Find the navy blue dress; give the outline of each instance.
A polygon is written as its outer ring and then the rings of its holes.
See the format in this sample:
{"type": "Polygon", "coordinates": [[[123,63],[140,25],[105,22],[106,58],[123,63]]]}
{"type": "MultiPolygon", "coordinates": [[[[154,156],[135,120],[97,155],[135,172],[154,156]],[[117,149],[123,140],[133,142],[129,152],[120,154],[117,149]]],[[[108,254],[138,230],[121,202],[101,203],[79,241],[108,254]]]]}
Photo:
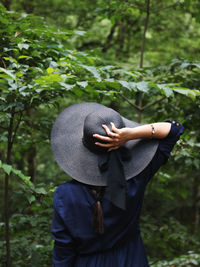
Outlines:
{"type": "Polygon", "coordinates": [[[61,185],[56,189],[54,199],[54,213],[51,232],[54,239],[53,262],[53,267],[145,267],[149,266],[140,233],[139,224],[139,219],[141,211],[145,189],[148,182],[161,166],[167,161],[171,151],[184,130],[183,126],[174,121],[170,121],[172,125],[168,135],[165,139],[160,139],[158,148],[153,158],[147,167],[138,175],[127,181],[127,209],[124,211],[114,206],[106,199],[102,198],[102,206],[104,217],[104,234],[99,234],[95,232],[92,223],[93,213],[95,202],[87,186],[83,184],[71,182],[67,182],[61,185]]]}

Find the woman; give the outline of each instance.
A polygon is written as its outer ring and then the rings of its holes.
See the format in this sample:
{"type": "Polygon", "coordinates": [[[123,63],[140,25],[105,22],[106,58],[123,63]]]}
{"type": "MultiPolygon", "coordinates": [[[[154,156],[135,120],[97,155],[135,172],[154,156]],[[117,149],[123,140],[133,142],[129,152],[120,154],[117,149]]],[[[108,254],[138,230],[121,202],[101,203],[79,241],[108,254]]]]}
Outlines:
{"type": "Polygon", "coordinates": [[[54,198],[54,215],[52,225],[52,235],[55,241],[53,255],[53,267],[144,267],[149,266],[140,234],[139,221],[145,189],[148,182],[163,164],[167,162],[171,151],[185,128],[178,123],[173,121],[141,125],[126,119],[113,110],[97,103],[83,103],[73,105],[63,111],[55,121],[52,131],[51,140],[54,157],[61,168],[74,179],[61,185],[56,190],[54,198]]]}

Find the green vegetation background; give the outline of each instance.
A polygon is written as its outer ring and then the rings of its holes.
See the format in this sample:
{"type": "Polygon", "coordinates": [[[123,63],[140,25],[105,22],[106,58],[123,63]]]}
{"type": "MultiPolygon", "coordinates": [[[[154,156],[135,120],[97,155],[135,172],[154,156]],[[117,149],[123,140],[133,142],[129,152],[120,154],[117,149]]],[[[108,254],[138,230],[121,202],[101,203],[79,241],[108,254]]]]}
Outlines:
{"type": "Polygon", "coordinates": [[[0,208],[0,266],[31,267],[50,267],[53,244],[50,233],[53,194],[56,187],[70,178],[56,164],[51,153],[49,138],[52,125],[59,112],[70,104],[85,101],[93,101],[107,105],[115,109],[128,118],[144,123],[174,119],[179,121],[185,126],[185,133],[174,149],[170,161],[161,169],[148,186],[146,193],[141,221],[141,226],[143,238],[151,266],[200,266],[200,176],[200,129],[200,2],[196,0],[161,0],[124,1],[116,0],[45,0],[41,1],[19,0],[0,0],[0,165],[0,193],[1,197],[0,208]]]}

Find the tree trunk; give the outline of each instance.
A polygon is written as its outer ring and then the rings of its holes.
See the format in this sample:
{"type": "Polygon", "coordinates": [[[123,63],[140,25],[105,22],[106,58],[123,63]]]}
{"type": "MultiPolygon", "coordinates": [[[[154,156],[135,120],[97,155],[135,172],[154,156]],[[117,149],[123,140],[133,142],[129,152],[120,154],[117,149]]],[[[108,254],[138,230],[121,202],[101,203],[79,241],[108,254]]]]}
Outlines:
{"type": "MultiPolygon", "coordinates": [[[[150,13],[150,0],[146,0],[146,15],[144,29],[142,39],[141,51],[140,58],[140,62],[139,67],[142,68],[143,68],[143,62],[144,52],[146,37],[146,32],[148,28],[149,17],[150,13]]],[[[142,108],[143,93],[139,92],[138,94],[139,102],[138,104],[139,108],[142,108]]],[[[141,119],[142,113],[142,112],[140,109],[138,112],[138,123],[140,123],[142,118],[141,119]]]]}
{"type": "MultiPolygon", "coordinates": [[[[35,162],[36,154],[36,148],[34,143],[33,143],[31,144],[30,144],[27,155],[28,169],[28,176],[32,177],[31,178],[31,180],[35,185],[36,183],[36,166],[35,162]]],[[[32,122],[34,119],[34,108],[33,110],[32,108],[27,111],[27,115],[29,118],[29,128],[31,129],[33,127],[32,122]]],[[[30,135],[31,135],[31,139],[34,140],[34,137],[31,131],[29,131],[30,135]]]]}
{"type": "Polygon", "coordinates": [[[138,123],[141,123],[142,117],[142,107],[143,93],[139,92],[139,101],[138,106],[140,109],[138,111],[138,123]]]}
{"type": "Polygon", "coordinates": [[[140,63],[139,65],[141,69],[143,66],[143,62],[144,52],[146,37],[146,33],[148,26],[149,19],[150,13],[150,0],[146,0],[146,15],[144,29],[142,39],[141,51],[140,58],[140,63]]]}
{"type": "Polygon", "coordinates": [[[3,3],[5,7],[9,12],[11,4],[12,0],[4,0],[4,1],[3,3]]]}
{"type": "MultiPolygon", "coordinates": [[[[11,267],[12,265],[10,249],[10,234],[9,215],[9,179],[10,175],[6,173],[5,178],[4,198],[4,207],[5,225],[5,229],[6,249],[6,267],[11,267]]],[[[8,132],[8,140],[7,147],[6,164],[10,165],[11,163],[11,156],[13,144],[16,136],[17,131],[19,127],[22,117],[22,110],[19,114],[19,118],[17,122],[15,128],[14,126],[15,108],[13,107],[10,113],[11,113],[10,122],[9,121],[8,132]]]]}
{"type": "Polygon", "coordinates": [[[35,6],[34,1],[29,1],[27,4],[27,1],[22,1],[24,2],[21,2],[22,7],[26,13],[31,14],[35,13],[34,12],[35,6]]]}
{"type": "Polygon", "coordinates": [[[28,176],[32,177],[31,178],[32,183],[36,184],[36,163],[35,165],[36,150],[35,145],[31,145],[31,147],[29,149],[27,157],[28,165],[28,176]]]}
{"type": "Polygon", "coordinates": [[[111,42],[112,41],[115,30],[118,24],[117,21],[111,28],[111,30],[108,36],[107,37],[106,44],[105,42],[103,49],[102,47],[102,52],[108,52],[106,51],[110,48],[111,42]]]}
{"type": "MultiPolygon", "coordinates": [[[[6,267],[11,267],[11,263],[10,246],[10,235],[9,216],[9,176],[7,173],[5,176],[5,180],[4,199],[4,207],[5,225],[5,230],[6,248],[6,267]]],[[[14,118],[14,107],[11,112],[11,116],[8,131],[8,138],[7,151],[6,164],[10,164],[11,163],[11,159],[12,141],[13,130],[14,118]]]]}
{"type": "Polygon", "coordinates": [[[125,20],[123,20],[121,25],[119,25],[118,35],[117,42],[118,48],[116,52],[116,57],[119,58],[120,58],[123,51],[124,44],[125,38],[124,38],[126,30],[126,24],[125,20]]]}
{"type": "Polygon", "coordinates": [[[109,106],[111,106],[109,107],[117,111],[118,112],[119,112],[120,106],[119,102],[115,101],[112,101],[109,106]]]}
{"type": "Polygon", "coordinates": [[[193,204],[194,220],[194,224],[193,233],[195,234],[197,231],[199,226],[200,220],[200,215],[199,217],[200,209],[200,189],[199,180],[199,176],[195,176],[194,181],[193,199],[193,204]]]}

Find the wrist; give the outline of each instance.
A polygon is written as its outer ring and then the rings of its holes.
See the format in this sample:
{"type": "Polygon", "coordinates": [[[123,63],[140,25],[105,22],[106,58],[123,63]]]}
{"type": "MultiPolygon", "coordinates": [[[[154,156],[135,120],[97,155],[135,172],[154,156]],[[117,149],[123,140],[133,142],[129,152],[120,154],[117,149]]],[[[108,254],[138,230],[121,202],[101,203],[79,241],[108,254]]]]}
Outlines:
{"type": "Polygon", "coordinates": [[[134,138],[134,134],[133,129],[135,128],[131,128],[125,127],[127,128],[123,128],[123,133],[125,142],[126,142],[133,139],[134,138]]]}

